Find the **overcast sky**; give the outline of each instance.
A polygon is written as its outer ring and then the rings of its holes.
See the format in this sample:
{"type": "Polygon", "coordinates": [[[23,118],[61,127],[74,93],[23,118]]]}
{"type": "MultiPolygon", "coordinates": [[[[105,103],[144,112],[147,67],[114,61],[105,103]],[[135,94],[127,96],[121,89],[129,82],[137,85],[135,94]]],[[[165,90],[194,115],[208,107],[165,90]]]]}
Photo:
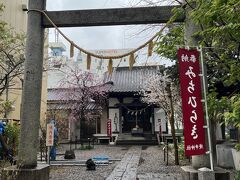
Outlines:
{"type": "MultiPolygon", "coordinates": [[[[62,31],[72,40],[78,45],[86,49],[112,49],[131,48],[135,48],[145,42],[151,37],[158,31],[160,27],[152,30],[143,32],[144,33],[138,33],[145,29],[146,25],[133,25],[131,26],[105,26],[72,28],[61,28],[62,31]]],[[[86,9],[119,8],[136,6],[136,3],[141,0],[47,0],[47,10],[69,10],[86,9]]],[[[54,32],[53,28],[50,32],[49,41],[54,43],[55,39],[54,32]]],[[[69,44],[60,37],[60,39],[69,49],[69,44]]]]}
{"type": "MultiPolygon", "coordinates": [[[[70,38],[80,46],[89,49],[96,49],[119,48],[128,48],[135,47],[149,38],[152,34],[147,35],[141,34],[136,37],[135,35],[139,32],[139,29],[142,29],[142,25],[134,26],[102,26],[94,27],[66,28],[62,28],[63,32],[70,38]]],[[[47,0],[47,10],[67,10],[86,9],[109,8],[115,8],[128,7],[134,5],[133,0],[131,2],[128,0],[47,0]]],[[[54,32],[53,29],[50,33],[50,41],[54,41],[54,32]]]]}

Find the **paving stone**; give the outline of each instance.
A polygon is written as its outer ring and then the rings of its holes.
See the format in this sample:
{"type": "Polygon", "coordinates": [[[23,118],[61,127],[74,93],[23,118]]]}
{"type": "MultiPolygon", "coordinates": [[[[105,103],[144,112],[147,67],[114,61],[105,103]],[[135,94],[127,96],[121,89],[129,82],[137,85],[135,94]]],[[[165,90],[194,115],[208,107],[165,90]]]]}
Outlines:
{"type": "Polygon", "coordinates": [[[129,180],[133,179],[136,180],[137,174],[137,170],[140,157],[141,153],[141,147],[134,147],[130,148],[121,161],[115,168],[107,179],[107,180],[111,180],[115,178],[118,174],[120,168],[124,172],[122,176],[122,180],[129,180]]]}
{"type": "Polygon", "coordinates": [[[181,174],[162,174],[158,173],[160,174],[154,173],[147,173],[143,174],[138,174],[137,177],[139,180],[182,180],[181,174]]]}

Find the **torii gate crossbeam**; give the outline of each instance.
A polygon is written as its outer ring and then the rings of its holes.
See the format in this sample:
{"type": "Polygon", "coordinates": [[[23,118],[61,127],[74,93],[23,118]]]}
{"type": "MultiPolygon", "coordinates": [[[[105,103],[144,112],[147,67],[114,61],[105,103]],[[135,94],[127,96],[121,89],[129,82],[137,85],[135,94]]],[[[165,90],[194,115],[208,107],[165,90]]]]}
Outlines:
{"type": "MultiPolygon", "coordinates": [[[[55,24],[59,27],[72,27],[95,26],[99,26],[120,25],[143,24],[165,23],[173,16],[172,10],[175,8],[181,6],[159,6],[155,7],[149,7],[127,8],[103,9],[80,10],[62,11],[48,11],[47,14],[55,24]]],[[[53,27],[51,23],[45,18],[43,20],[43,26],[46,28],[53,27]]],[[[183,15],[176,18],[175,22],[183,22],[185,18],[183,15]]]]}

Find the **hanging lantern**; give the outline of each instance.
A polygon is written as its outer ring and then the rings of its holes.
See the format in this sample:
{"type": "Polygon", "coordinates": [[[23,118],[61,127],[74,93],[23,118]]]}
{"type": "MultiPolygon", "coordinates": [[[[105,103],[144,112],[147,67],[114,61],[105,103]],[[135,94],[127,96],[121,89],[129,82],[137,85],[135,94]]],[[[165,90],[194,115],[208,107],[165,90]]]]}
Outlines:
{"type": "Polygon", "coordinates": [[[153,48],[154,46],[153,41],[150,41],[148,45],[148,57],[152,56],[153,48]]]}
{"type": "Polygon", "coordinates": [[[131,70],[133,66],[133,65],[135,62],[134,53],[132,53],[131,55],[130,53],[129,62],[129,69],[131,70]]]}
{"type": "Polygon", "coordinates": [[[87,70],[90,70],[91,64],[91,55],[89,54],[87,54],[87,70]]]}
{"type": "Polygon", "coordinates": [[[112,59],[109,59],[108,68],[108,73],[111,75],[113,71],[113,63],[112,59]]]}
{"type": "Polygon", "coordinates": [[[71,59],[74,55],[74,45],[71,41],[70,50],[70,57],[71,59]]]}

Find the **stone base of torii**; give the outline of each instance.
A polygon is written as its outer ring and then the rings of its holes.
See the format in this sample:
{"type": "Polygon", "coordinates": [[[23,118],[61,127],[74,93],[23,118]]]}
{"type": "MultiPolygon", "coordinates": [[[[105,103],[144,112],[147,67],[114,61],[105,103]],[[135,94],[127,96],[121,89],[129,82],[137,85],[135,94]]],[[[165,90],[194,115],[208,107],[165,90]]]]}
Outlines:
{"type": "Polygon", "coordinates": [[[212,171],[208,168],[200,168],[196,170],[191,166],[182,166],[181,168],[182,180],[233,180],[229,171],[226,170],[219,167],[215,167],[214,170],[215,171],[212,171]]]}

